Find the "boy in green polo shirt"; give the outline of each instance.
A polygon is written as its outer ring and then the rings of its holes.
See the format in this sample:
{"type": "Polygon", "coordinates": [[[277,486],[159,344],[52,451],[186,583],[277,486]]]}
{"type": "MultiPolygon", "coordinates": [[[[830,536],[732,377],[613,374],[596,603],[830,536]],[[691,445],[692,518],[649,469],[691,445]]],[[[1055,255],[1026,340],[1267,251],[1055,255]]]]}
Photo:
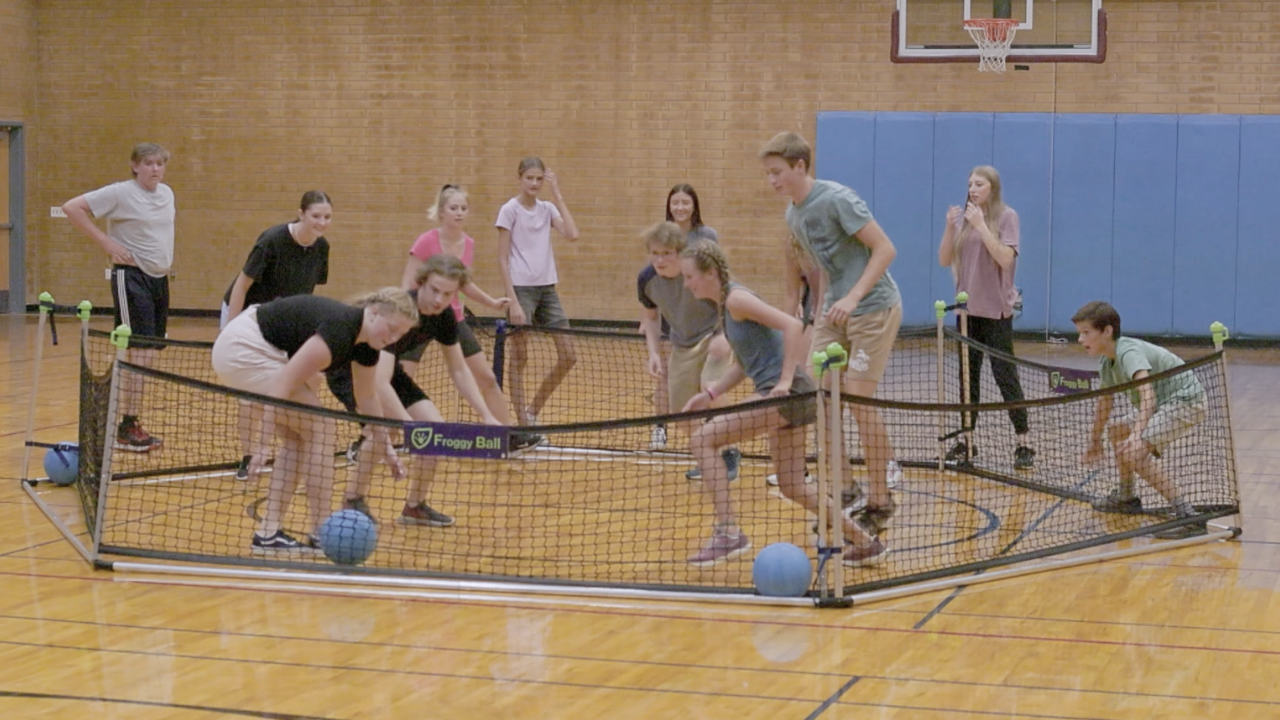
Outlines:
{"type": "MultiPolygon", "coordinates": [[[[1084,458],[1086,465],[1096,466],[1102,455],[1102,433],[1105,428],[1113,449],[1120,478],[1120,487],[1093,505],[1103,512],[1136,513],[1143,509],[1134,489],[1132,474],[1137,474],[1169,501],[1178,517],[1188,517],[1196,513],[1157,461],[1169,444],[1185,435],[1205,418],[1205,392],[1193,372],[1184,372],[1126,391],[1135,411],[1109,424],[1114,396],[1099,397],[1088,449],[1084,458]]],[[[1121,335],[1119,314],[1109,303],[1094,300],[1081,308],[1072,318],[1079,334],[1078,340],[1088,354],[1099,357],[1101,388],[1113,387],[1181,366],[1183,362],[1177,355],[1154,344],[1121,335]]],[[[1160,539],[1176,539],[1206,533],[1204,522],[1171,528],[1154,534],[1160,539]]]]}

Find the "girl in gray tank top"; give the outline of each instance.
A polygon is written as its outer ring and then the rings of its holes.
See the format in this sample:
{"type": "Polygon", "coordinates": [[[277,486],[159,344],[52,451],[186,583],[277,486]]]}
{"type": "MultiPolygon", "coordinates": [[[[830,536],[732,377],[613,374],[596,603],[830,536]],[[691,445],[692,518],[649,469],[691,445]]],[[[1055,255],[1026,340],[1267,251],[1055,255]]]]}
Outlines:
{"type": "MultiPolygon", "coordinates": [[[[801,320],[766,303],[746,288],[731,281],[725,256],[716,243],[696,243],[681,253],[681,270],[687,287],[697,297],[717,304],[725,333],[739,363],[692,398],[682,410],[688,412],[708,409],[711,402],[750,376],[759,399],[791,397],[790,403],[745,408],[713,417],[696,430],[691,440],[691,450],[701,468],[704,488],[713,501],[715,525],[709,540],[688,560],[692,565],[709,566],[747,551],[752,544],[738,524],[729,491],[727,473],[718,456],[721,447],[768,433],[782,495],[816,515],[818,511],[818,488],[804,482],[805,426],[815,420],[814,383],[803,367],[806,348],[801,320]]],[[[851,519],[844,517],[845,536],[851,548],[868,548],[876,542],[851,519]]]]}

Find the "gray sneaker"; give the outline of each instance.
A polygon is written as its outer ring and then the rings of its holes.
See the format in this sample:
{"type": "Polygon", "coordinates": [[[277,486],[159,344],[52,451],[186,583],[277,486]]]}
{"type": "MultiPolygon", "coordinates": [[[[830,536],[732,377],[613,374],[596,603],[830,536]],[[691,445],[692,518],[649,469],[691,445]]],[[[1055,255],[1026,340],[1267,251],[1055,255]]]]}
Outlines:
{"type": "Polygon", "coordinates": [[[689,558],[688,563],[697,566],[711,566],[721,561],[735,557],[750,549],[751,544],[746,534],[740,531],[735,536],[716,530],[699,551],[689,558]]]}
{"type": "Polygon", "coordinates": [[[435,527],[447,527],[453,525],[455,521],[453,517],[432,508],[423,501],[414,506],[405,505],[399,520],[400,524],[415,525],[425,525],[435,527]]]}
{"type": "MultiPolygon", "coordinates": [[[[728,480],[731,482],[738,480],[741,455],[741,451],[735,447],[729,447],[721,451],[722,460],[726,467],[728,480]]],[[[684,473],[687,480],[694,481],[700,481],[702,478],[702,473],[700,468],[695,466],[684,473]]]]}
{"type": "Polygon", "coordinates": [[[1092,507],[1100,512],[1126,514],[1140,514],[1143,508],[1140,498],[1135,495],[1124,494],[1120,490],[1116,489],[1104,497],[1091,503],[1092,507]]]}

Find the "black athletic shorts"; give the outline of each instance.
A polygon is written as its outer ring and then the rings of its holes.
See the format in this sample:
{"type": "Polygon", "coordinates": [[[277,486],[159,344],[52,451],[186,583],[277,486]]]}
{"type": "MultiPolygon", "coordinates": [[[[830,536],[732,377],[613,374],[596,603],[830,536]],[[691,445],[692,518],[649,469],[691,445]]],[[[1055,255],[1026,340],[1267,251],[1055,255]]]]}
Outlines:
{"type": "Polygon", "coordinates": [[[158,278],[149,275],[136,266],[114,265],[111,274],[111,290],[115,306],[114,317],[116,325],[125,324],[129,325],[133,335],[161,338],[166,336],[169,307],[169,289],[167,276],[158,278]]]}
{"type": "MultiPolygon", "coordinates": [[[[420,401],[430,399],[397,361],[391,380],[391,386],[406,409],[420,401]]],[[[356,413],[356,406],[352,376],[349,365],[325,374],[331,391],[349,412],[356,413]]]]}

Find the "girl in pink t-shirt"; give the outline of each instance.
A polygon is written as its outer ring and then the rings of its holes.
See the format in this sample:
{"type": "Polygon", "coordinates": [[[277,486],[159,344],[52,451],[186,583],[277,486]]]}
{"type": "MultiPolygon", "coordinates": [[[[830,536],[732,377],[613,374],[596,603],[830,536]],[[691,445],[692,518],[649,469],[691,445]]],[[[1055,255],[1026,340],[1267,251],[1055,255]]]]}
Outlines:
{"type": "MultiPolygon", "coordinates": [[[[402,277],[402,287],[409,289],[414,288],[416,275],[421,264],[433,255],[444,253],[458,257],[466,267],[471,268],[474,255],[474,240],[464,232],[463,226],[469,211],[467,190],[457,185],[445,184],[438,194],[435,203],[428,211],[428,218],[439,221],[439,226],[419,236],[411,248],[402,277]]],[[[471,371],[490,411],[504,425],[514,425],[506,399],[496,380],[494,373],[472,329],[465,319],[461,299],[455,298],[451,306],[458,323],[458,338],[467,366],[471,371]]],[[[498,310],[504,310],[511,304],[508,297],[493,298],[472,280],[461,288],[461,293],[482,304],[498,310]]],[[[401,363],[410,375],[414,374],[417,363],[402,358],[401,363]]]]}
{"type": "MultiPolygon", "coordinates": [[[[947,211],[945,228],[939,250],[939,263],[953,268],[957,289],[968,293],[968,331],[971,339],[1008,355],[1013,356],[1013,306],[1015,297],[1014,278],[1019,249],[1019,227],[1017,213],[1002,202],[999,172],[991,166],[977,166],[970,172],[966,207],[952,206],[947,211]]],[[[1035,450],[1030,446],[1027,409],[1015,409],[1008,412],[1017,437],[1013,463],[1016,469],[1030,469],[1034,464],[1035,450]]],[[[1016,365],[1004,358],[991,355],[990,360],[993,375],[1005,402],[1022,400],[1023,396],[1016,365]]],[[[973,347],[969,347],[969,403],[980,402],[981,365],[984,353],[973,347]]],[[[967,462],[977,451],[961,439],[947,454],[947,460],[958,463],[967,462]]],[[[970,431],[976,419],[975,413],[961,423],[970,431]]]]}

